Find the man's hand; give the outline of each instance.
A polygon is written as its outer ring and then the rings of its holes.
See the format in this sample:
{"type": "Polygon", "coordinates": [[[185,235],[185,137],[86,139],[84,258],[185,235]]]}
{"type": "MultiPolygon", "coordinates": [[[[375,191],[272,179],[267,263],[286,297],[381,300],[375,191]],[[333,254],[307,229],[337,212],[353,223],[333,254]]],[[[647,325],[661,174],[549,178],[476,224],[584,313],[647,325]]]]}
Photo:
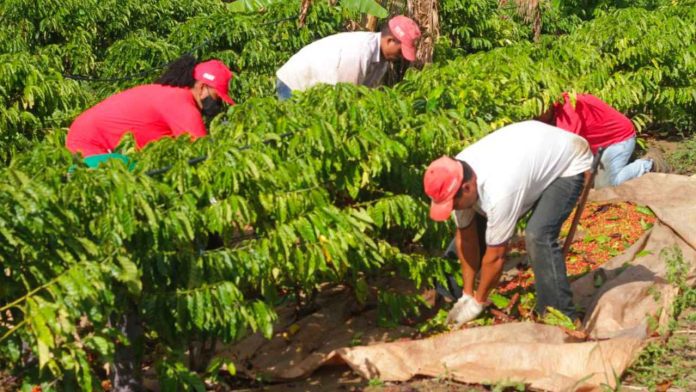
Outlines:
{"type": "Polygon", "coordinates": [[[453,325],[453,329],[458,329],[465,323],[475,319],[483,311],[483,305],[470,296],[464,293],[451,310],[448,315],[446,322],[453,325]]]}

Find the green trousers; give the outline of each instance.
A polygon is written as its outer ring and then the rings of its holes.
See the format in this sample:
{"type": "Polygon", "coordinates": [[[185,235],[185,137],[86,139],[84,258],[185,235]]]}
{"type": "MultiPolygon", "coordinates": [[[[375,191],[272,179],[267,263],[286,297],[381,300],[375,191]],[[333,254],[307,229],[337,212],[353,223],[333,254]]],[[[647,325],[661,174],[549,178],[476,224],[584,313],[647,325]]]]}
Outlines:
{"type": "Polygon", "coordinates": [[[112,159],[117,159],[122,161],[129,166],[129,170],[133,170],[135,163],[131,159],[126,156],[122,154],[116,153],[109,153],[107,154],[102,154],[94,155],[84,158],[83,162],[90,168],[97,168],[100,164],[112,159]]]}
{"type": "MultiPolygon", "coordinates": [[[[135,167],[135,162],[128,157],[122,154],[116,153],[110,153],[106,154],[99,154],[90,156],[83,159],[83,162],[90,168],[95,169],[99,167],[99,165],[109,160],[114,159],[120,160],[128,165],[128,168],[131,172],[135,167]]],[[[69,174],[73,173],[77,167],[76,165],[72,165],[68,170],[69,174]]]]}

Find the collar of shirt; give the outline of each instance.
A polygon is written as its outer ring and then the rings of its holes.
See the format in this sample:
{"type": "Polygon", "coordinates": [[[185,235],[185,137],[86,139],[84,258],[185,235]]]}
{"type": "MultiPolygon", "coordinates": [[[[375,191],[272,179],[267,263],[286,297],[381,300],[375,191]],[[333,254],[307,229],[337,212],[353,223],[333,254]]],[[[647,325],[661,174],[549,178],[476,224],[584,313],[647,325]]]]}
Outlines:
{"type": "Polygon", "coordinates": [[[485,192],[484,181],[479,181],[477,176],[477,191],[478,195],[476,203],[472,207],[476,212],[484,216],[488,216],[486,211],[489,206],[486,198],[487,194],[485,192]]]}
{"type": "Polygon", "coordinates": [[[372,53],[371,62],[374,63],[379,63],[383,61],[382,59],[381,50],[381,33],[375,33],[372,41],[370,44],[371,50],[372,48],[372,53]]]}

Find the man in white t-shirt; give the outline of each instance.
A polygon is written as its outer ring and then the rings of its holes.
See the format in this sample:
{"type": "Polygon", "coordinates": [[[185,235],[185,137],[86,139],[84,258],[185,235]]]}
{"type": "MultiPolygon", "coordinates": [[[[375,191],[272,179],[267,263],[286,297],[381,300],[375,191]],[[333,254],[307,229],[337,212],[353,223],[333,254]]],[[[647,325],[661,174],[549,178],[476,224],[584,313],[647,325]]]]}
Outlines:
{"type": "Polygon", "coordinates": [[[289,59],[277,72],[277,93],[280,100],[288,99],[294,90],[303,91],[319,83],[331,84],[348,83],[373,87],[379,85],[387,69],[387,63],[403,58],[409,61],[415,60],[416,54],[415,42],[421,34],[417,24],[410,18],[403,16],[396,16],[389,20],[379,32],[345,32],[329,36],[307,45],[289,59]]]}
{"type": "Polygon", "coordinates": [[[461,264],[463,277],[463,295],[450,313],[450,320],[458,326],[477,317],[482,310],[490,290],[496,287],[502,271],[507,243],[515,232],[517,220],[529,210],[533,210],[525,231],[526,246],[536,278],[537,312],[543,314],[549,306],[560,310],[571,318],[576,316],[564,261],[558,239],[561,226],[572,210],[582,190],[585,176],[589,173],[593,157],[586,140],[576,135],[537,121],[527,121],[503,127],[466,148],[454,158],[443,157],[431,163],[424,176],[425,193],[432,199],[430,218],[441,222],[452,216],[456,224],[455,249],[461,264]],[[481,249],[478,226],[485,229],[485,249],[481,249]],[[474,276],[480,271],[479,287],[474,291],[474,276]],[[486,225],[480,225],[485,218],[486,225]]]}

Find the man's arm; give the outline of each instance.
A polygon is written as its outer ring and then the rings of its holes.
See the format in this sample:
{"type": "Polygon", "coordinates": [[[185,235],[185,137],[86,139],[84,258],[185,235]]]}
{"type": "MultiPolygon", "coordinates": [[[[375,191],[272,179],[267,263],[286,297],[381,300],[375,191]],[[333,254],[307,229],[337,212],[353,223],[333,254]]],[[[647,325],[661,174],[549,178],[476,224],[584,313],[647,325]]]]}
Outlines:
{"type": "Polygon", "coordinates": [[[487,246],[485,253],[481,262],[481,276],[475,298],[479,303],[483,303],[487,301],[489,291],[498,284],[502,271],[505,259],[505,255],[507,248],[507,243],[495,246],[487,246]]]}
{"type": "Polygon", "coordinates": [[[461,265],[463,282],[463,292],[473,297],[474,289],[474,282],[476,273],[480,267],[480,253],[477,229],[476,220],[479,217],[474,217],[466,228],[457,228],[455,236],[455,248],[461,265]]]}
{"type": "Polygon", "coordinates": [[[177,137],[183,134],[189,134],[194,139],[206,136],[207,132],[200,111],[194,108],[183,108],[179,110],[173,110],[165,108],[162,108],[161,113],[164,120],[170,128],[173,136],[177,137]]]}

